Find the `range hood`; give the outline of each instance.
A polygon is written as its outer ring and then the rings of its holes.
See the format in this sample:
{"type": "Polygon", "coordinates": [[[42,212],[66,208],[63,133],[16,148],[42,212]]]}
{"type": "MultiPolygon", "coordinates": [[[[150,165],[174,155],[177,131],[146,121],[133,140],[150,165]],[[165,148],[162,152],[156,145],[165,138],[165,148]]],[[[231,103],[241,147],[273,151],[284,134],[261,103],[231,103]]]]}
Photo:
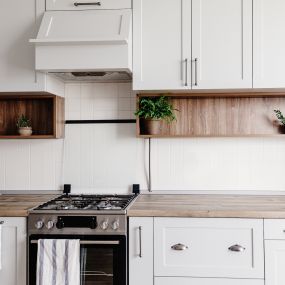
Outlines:
{"type": "Polygon", "coordinates": [[[35,66],[36,70],[54,74],[66,81],[99,81],[123,82],[131,80],[132,64],[132,47],[131,30],[132,26],[131,9],[124,9],[120,10],[94,10],[72,11],[48,11],[44,14],[38,34],[36,39],[32,39],[29,41],[35,44],[35,66]]]}

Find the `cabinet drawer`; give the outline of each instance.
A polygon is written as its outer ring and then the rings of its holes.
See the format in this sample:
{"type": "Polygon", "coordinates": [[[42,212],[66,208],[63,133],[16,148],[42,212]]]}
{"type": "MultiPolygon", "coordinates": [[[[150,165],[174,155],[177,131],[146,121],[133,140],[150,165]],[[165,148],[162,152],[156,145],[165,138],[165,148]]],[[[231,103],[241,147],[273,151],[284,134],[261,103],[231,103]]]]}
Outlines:
{"type": "Polygon", "coordinates": [[[79,10],[98,9],[120,9],[131,8],[131,0],[46,0],[46,10],[79,10]],[[90,5],[81,5],[79,4],[82,3],[90,3],[90,5]],[[73,4],[78,3],[78,7],[73,4]],[[96,3],[95,5],[93,4],[96,3]]]}
{"type": "Polygon", "coordinates": [[[265,219],[264,222],[264,238],[267,239],[285,239],[285,219],[265,219]]]}
{"type": "Polygon", "coordinates": [[[201,277],[217,277],[240,278],[264,278],[263,229],[263,221],[250,219],[201,219],[179,218],[155,218],[154,223],[154,263],[155,276],[178,276],[201,277]]]}
{"type": "Polygon", "coordinates": [[[264,280],[260,280],[240,279],[220,279],[214,278],[216,279],[206,278],[187,278],[179,277],[181,278],[165,277],[158,277],[160,278],[155,278],[155,280],[154,285],[174,285],[172,284],[179,285],[242,285],[264,285],[264,280]]]}

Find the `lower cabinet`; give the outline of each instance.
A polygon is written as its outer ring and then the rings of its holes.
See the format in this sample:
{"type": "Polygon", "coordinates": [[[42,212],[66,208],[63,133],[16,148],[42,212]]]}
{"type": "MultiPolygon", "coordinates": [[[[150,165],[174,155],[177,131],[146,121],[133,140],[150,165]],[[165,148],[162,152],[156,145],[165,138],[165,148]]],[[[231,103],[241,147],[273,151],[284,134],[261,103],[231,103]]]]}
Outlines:
{"type": "Polygon", "coordinates": [[[285,285],[285,219],[265,219],[264,222],[265,246],[265,285],[285,285]]]}
{"type": "Polygon", "coordinates": [[[154,285],[207,285],[264,285],[264,280],[239,279],[235,279],[205,278],[194,278],[178,277],[180,278],[172,277],[158,277],[160,278],[155,278],[154,283],[154,285]]]}
{"type": "Polygon", "coordinates": [[[137,218],[130,218],[129,221],[129,285],[153,285],[153,222],[153,218],[149,217],[139,217],[137,218]]]}
{"type": "Polygon", "coordinates": [[[266,255],[265,263],[265,267],[266,285],[284,285],[285,283],[285,240],[266,240],[265,243],[265,257],[266,255]]]}
{"type": "Polygon", "coordinates": [[[197,218],[154,218],[154,276],[173,276],[223,278],[249,278],[264,279],[263,231],[263,221],[256,219],[219,219],[197,218]]]}
{"type": "Polygon", "coordinates": [[[183,218],[164,218],[141,217],[137,218],[129,218],[129,285],[242,285],[264,285],[264,253],[263,220],[259,219],[183,218]]]}
{"type": "Polygon", "coordinates": [[[2,265],[0,271],[0,284],[7,285],[26,285],[26,266],[27,262],[26,257],[26,247],[27,229],[26,218],[11,217],[5,218],[0,217],[1,227],[1,231],[2,233],[0,237],[1,248],[0,253],[1,263],[2,265]]]}

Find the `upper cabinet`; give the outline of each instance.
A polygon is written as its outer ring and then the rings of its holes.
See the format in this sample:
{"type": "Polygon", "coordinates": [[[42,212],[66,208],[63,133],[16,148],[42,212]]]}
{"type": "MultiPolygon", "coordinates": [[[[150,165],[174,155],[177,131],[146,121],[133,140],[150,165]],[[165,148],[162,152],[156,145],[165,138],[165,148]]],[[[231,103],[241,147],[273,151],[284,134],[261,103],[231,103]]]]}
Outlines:
{"type": "MultiPolygon", "coordinates": [[[[252,88],[252,0],[192,0],[192,75],[192,89],[215,89],[248,88],[252,88]]],[[[188,26],[184,28],[190,33],[190,29],[188,26]]],[[[186,42],[190,42],[190,37],[186,37],[186,42]]],[[[188,16],[190,19],[190,10],[188,16]]]]}
{"type": "Polygon", "coordinates": [[[186,89],[190,87],[190,82],[187,83],[185,77],[187,75],[186,66],[183,62],[182,35],[182,23],[181,25],[183,5],[188,3],[190,9],[191,8],[190,1],[156,0],[133,0],[133,7],[133,88],[136,90],[159,90],[186,89]]]}
{"type": "Polygon", "coordinates": [[[250,88],[252,87],[252,0],[183,0],[179,1],[165,0],[152,1],[148,0],[134,0],[133,4],[134,38],[133,86],[135,90],[172,90],[250,88]]]}
{"type": "Polygon", "coordinates": [[[284,69],[285,63],[285,39],[284,35],[285,17],[284,18],[285,10],[285,0],[253,0],[254,9],[253,18],[253,27],[254,31],[253,40],[253,63],[254,68],[253,75],[253,88],[285,88],[285,83],[284,69]]]}
{"type": "Polygon", "coordinates": [[[73,0],[46,0],[46,10],[74,10],[105,9],[120,9],[131,8],[131,0],[103,0],[99,1],[89,0],[77,0],[79,1],[73,0]]]}
{"type": "Polygon", "coordinates": [[[35,72],[35,52],[34,45],[29,43],[29,39],[35,37],[42,17],[45,10],[45,0],[14,0],[12,1],[0,1],[0,17],[2,25],[0,27],[0,35],[1,39],[0,50],[0,92],[21,92],[25,91],[29,92],[36,91],[49,91],[58,95],[62,95],[64,89],[61,83],[51,77],[39,72],[35,72]]]}

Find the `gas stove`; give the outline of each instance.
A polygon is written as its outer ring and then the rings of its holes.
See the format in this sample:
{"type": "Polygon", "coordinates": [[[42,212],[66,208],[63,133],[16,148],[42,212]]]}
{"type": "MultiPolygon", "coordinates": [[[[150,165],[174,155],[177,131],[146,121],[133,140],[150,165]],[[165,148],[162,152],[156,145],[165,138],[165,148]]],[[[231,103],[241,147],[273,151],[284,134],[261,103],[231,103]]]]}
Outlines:
{"type": "Polygon", "coordinates": [[[106,213],[106,211],[111,211],[110,213],[114,214],[116,213],[120,214],[125,213],[128,206],[132,201],[136,197],[133,195],[63,195],[61,196],[41,205],[31,211],[34,213],[43,213],[47,212],[49,213],[53,212],[56,213],[70,211],[70,213],[78,212],[79,211],[85,213],[88,211],[105,211],[100,214],[106,213]]]}
{"type": "Polygon", "coordinates": [[[40,239],[78,239],[80,243],[81,284],[108,284],[125,285],[127,282],[127,247],[128,242],[127,237],[127,209],[135,199],[136,195],[63,195],[31,210],[28,217],[29,255],[29,285],[36,285],[37,259],[37,251],[40,239]]]}
{"type": "Polygon", "coordinates": [[[79,232],[83,234],[99,234],[103,235],[122,234],[126,234],[127,230],[127,224],[126,217],[127,209],[134,200],[136,196],[134,195],[62,195],[31,210],[29,214],[28,225],[29,234],[63,234],[78,234],[79,232]]]}

